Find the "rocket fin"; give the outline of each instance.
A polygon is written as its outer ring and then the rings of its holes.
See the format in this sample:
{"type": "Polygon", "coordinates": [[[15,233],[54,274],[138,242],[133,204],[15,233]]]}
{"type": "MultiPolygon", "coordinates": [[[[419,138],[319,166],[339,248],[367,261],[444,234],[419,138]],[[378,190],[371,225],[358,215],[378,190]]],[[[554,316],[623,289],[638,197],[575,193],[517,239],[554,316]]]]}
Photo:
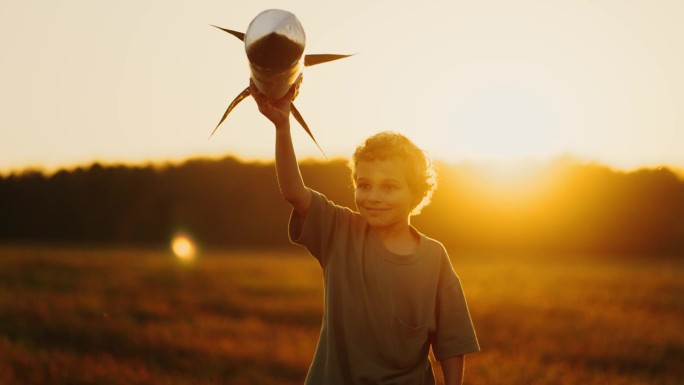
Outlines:
{"type": "Polygon", "coordinates": [[[211,138],[216,131],[220,125],[221,125],[228,115],[234,108],[236,106],[243,100],[247,97],[251,95],[249,87],[248,87],[242,91],[231,103],[228,107],[220,121],[212,132],[210,136],[211,138]]]}
{"type": "Polygon", "coordinates": [[[352,56],[353,55],[329,54],[310,54],[306,55],[305,54],[304,63],[305,66],[311,66],[328,62],[352,56]]]}
{"type": "Polygon", "coordinates": [[[217,25],[212,25],[212,26],[228,33],[236,37],[242,41],[244,41],[245,34],[241,32],[236,32],[238,31],[231,30],[216,26],[217,25]]]}
{"type": "Polygon", "coordinates": [[[325,156],[327,160],[327,156],[320,146],[317,142],[305,121],[300,113],[296,108],[294,104],[291,104],[291,113],[311,138],[324,156],[325,156]]]}

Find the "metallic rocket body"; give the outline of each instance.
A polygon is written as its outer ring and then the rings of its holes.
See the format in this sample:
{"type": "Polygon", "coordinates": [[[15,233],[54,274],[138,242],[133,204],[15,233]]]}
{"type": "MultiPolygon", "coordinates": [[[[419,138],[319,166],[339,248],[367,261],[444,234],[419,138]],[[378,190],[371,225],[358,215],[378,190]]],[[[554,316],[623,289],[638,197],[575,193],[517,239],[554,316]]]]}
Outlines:
{"type": "Polygon", "coordinates": [[[272,100],[277,100],[284,96],[290,88],[297,80],[302,71],[304,55],[303,57],[306,40],[304,31],[298,19],[291,13],[279,10],[268,10],[261,13],[250,23],[244,39],[245,49],[249,62],[251,77],[258,89],[272,100]]]}
{"type": "MultiPolygon", "coordinates": [[[[294,84],[301,81],[301,75],[304,67],[323,63],[351,56],[351,55],[324,54],[304,55],[306,36],[299,20],[290,12],[275,9],[271,9],[262,12],[253,19],[245,33],[214,26],[238,38],[244,42],[246,54],[249,62],[250,76],[257,88],[271,100],[277,100],[283,97],[294,84]]],[[[220,121],[211,134],[212,136],[235,106],[251,94],[248,86],[231,102],[220,121]]],[[[312,139],[318,145],[313,135],[299,112],[293,104],[291,108],[292,114],[312,139]]]]}

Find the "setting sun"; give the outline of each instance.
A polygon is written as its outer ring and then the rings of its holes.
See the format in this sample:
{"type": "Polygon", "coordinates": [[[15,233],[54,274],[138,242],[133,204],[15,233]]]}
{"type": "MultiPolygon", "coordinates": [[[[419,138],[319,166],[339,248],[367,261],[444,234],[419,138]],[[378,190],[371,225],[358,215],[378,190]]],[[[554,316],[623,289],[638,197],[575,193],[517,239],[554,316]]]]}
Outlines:
{"type": "Polygon", "coordinates": [[[171,247],[173,252],[176,257],[182,261],[187,262],[193,261],[196,255],[196,248],[195,244],[192,240],[187,234],[183,233],[177,233],[173,238],[171,243],[171,247]]]}

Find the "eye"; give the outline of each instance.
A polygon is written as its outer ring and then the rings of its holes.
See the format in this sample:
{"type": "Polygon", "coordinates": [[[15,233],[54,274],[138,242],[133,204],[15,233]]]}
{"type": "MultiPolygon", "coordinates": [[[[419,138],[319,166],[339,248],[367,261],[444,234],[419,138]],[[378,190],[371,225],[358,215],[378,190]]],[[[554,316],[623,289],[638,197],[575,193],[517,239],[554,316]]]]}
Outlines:
{"type": "Polygon", "coordinates": [[[362,182],[363,183],[358,183],[356,188],[359,190],[366,190],[370,188],[370,185],[368,183],[362,182]]]}
{"type": "Polygon", "coordinates": [[[383,190],[387,192],[391,192],[396,190],[399,188],[395,185],[391,184],[387,184],[382,186],[383,190]]]}

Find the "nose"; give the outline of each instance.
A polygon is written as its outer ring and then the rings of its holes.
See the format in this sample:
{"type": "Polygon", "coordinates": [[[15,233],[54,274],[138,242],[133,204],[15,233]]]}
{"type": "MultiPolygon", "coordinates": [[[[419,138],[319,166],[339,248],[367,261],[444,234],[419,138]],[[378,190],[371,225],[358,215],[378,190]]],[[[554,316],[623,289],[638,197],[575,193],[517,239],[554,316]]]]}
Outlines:
{"type": "Polygon", "coordinates": [[[375,203],[380,202],[380,193],[379,189],[375,188],[371,188],[368,195],[368,201],[371,202],[375,203]]]}

